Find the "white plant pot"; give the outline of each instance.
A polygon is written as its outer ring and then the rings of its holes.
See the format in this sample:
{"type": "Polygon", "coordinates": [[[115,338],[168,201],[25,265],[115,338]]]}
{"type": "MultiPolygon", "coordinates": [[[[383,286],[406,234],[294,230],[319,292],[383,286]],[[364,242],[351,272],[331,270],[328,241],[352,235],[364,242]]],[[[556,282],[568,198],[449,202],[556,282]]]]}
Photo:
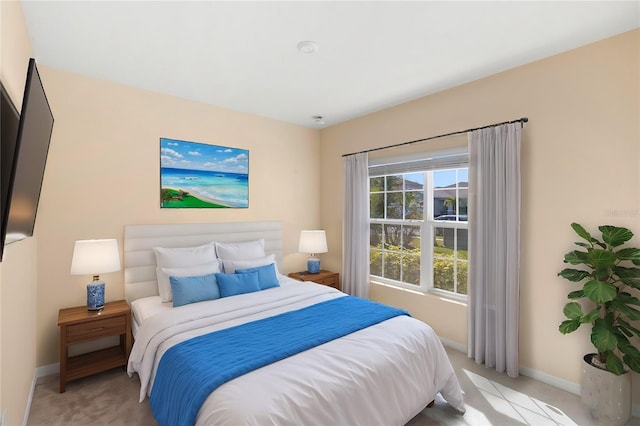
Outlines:
{"type": "Polygon", "coordinates": [[[593,366],[589,361],[594,354],[587,354],[584,358],[581,377],[581,399],[583,403],[589,407],[592,417],[603,424],[614,426],[625,425],[631,417],[632,406],[631,401],[631,376],[629,372],[623,374],[618,376],[608,371],[593,366]]]}

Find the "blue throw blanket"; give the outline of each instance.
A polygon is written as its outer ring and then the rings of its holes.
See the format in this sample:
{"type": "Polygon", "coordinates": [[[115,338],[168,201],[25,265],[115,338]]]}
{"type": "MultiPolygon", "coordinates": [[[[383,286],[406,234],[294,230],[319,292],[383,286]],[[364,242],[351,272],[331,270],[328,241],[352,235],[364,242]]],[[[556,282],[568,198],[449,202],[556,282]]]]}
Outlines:
{"type": "Polygon", "coordinates": [[[300,309],[196,337],[176,345],[165,352],[159,363],[150,399],[150,404],[155,417],[160,425],[193,425],[199,409],[210,393],[223,384],[239,376],[306,350],[399,315],[410,315],[405,311],[355,297],[345,296],[300,309]]]}

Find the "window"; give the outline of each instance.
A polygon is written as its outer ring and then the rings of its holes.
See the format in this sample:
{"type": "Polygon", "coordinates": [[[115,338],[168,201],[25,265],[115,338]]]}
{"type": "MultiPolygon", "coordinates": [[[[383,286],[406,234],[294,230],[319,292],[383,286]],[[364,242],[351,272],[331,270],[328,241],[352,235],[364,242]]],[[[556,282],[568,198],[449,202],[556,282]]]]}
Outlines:
{"type": "Polygon", "coordinates": [[[467,204],[468,196],[468,173],[466,153],[438,158],[406,161],[389,164],[370,164],[370,274],[381,282],[402,287],[439,292],[449,295],[466,296],[467,290],[468,240],[467,204]]]}

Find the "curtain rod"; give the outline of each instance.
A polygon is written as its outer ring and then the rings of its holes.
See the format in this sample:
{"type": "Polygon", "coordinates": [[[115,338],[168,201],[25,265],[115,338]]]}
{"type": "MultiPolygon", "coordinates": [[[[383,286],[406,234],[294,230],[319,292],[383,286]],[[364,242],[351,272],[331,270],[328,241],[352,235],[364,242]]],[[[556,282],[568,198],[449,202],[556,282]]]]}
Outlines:
{"type": "Polygon", "coordinates": [[[472,131],[498,126],[506,124],[510,124],[520,122],[522,127],[524,127],[524,123],[528,122],[528,117],[523,117],[515,120],[502,122],[469,129],[439,135],[416,140],[380,147],[342,155],[342,157],[354,155],[362,153],[366,153],[375,151],[397,147],[430,140],[439,138],[449,136],[465,133],[472,131]]]}

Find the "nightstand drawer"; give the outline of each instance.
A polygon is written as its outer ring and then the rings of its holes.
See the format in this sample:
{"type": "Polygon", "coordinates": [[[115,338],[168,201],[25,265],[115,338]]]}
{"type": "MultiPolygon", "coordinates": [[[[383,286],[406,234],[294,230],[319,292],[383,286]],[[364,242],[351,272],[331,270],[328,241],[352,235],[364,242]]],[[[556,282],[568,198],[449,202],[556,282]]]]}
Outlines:
{"type": "Polygon", "coordinates": [[[338,288],[338,287],[335,275],[331,277],[320,279],[314,279],[313,282],[333,287],[338,288]]]}
{"type": "Polygon", "coordinates": [[[324,270],[320,270],[320,272],[314,274],[304,271],[289,273],[288,275],[289,277],[299,281],[310,281],[335,288],[340,291],[340,282],[339,273],[335,273],[330,271],[324,270]]]}
{"type": "Polygon", "coordinates": [[[93,340],[102,337],[111,336],[121,334],[126,332],[126,318],[123,314],[115,317],[96,320],[67,326],[67,344],[93,340]]]}

